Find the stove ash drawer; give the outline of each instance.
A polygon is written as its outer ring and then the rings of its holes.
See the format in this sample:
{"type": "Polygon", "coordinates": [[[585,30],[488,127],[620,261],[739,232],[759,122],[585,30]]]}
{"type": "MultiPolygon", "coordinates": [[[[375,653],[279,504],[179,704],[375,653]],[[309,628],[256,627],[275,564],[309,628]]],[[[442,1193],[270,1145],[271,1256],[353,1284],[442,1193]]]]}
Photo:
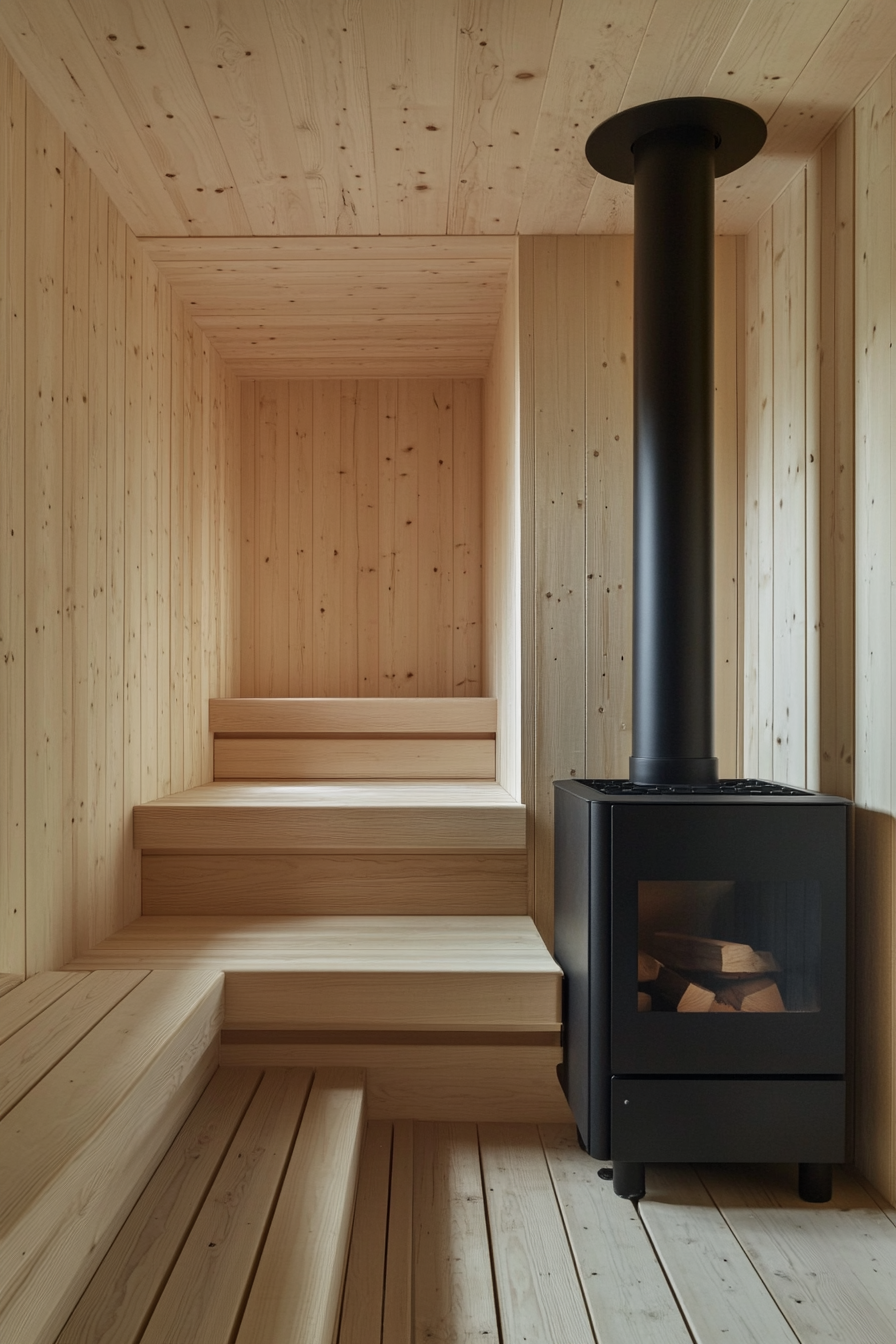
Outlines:
{"type": "Polygon", "coordinates": [[[837,1079],[631,1079],[611,1078],[611,1157],[615,1162],[660,1163],[771,1162],[838,1163],[845,1161],[845,1081],[837,1079]]]}

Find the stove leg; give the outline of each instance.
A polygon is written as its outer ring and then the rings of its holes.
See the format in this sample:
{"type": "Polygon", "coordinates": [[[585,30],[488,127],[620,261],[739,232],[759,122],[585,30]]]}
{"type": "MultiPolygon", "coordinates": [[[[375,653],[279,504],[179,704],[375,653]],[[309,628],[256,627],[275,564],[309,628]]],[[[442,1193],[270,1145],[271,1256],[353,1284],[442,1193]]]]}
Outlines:
{"type": "Polygon", "coordinates": [[[613,1162],[613,1187],[615,1195],[634,1201],[639,1199],[645,1194],[645,1167],[643,1163],[629,1163],[613,1162]]]}
{"type": "Polygon", "coordinates": [[[798,1192],[801,1199],[806,1202],[821,1203],[830,1201],[832,1194],[832,1165],[828,1163],[799,1163],[798,1192]]]}

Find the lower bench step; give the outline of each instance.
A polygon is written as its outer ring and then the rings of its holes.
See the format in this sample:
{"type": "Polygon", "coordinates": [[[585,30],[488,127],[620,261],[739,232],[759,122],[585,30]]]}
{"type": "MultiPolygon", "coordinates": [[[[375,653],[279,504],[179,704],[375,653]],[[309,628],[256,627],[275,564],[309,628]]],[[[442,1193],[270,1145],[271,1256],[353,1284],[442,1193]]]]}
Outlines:
{"type": "Polygon", "coordinates": [[[223,1011],[223,976],[219,971],[197,968],[179,971],[97,972],[86,976],[51,973],[27,981],[0,999],[0,1064],[4,1117],[0,1122],[0,1339],[22,1344],[43,1344],[55,1337],[159,1161],[216,1068],[223,1011]]]}
{"type": "Polygon", "coordinates": [[[241,1344],[331,1344],[337,1326],[357,1181],[364,1116],[364,1075],[358,1070],[226,1069],[218,1070],[155,1173],[58,1338],[58,1344],[206,1344],[235,1339],[241,1344]]]}

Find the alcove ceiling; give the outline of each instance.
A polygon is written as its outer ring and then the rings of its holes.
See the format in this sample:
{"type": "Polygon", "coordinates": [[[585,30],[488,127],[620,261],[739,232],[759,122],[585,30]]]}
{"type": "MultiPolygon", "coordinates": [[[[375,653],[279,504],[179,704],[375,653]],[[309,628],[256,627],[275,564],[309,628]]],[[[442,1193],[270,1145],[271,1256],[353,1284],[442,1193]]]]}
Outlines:
{"type": "Polygon", "coordinates": [[[767,146],[758,159],[717,183],[716,220],[720,232],[746,232],[896,52],[896,5],[885,0],[0,0],[0,38],[136,234],[155,241],[153,256],[228,360],[244,371],[297,368],[327,336],[332,356],[354,349],[361,369],[374,343],[397,341],[425,368],[480,371],[491,345],[506,281],[512,235],[631,232],[632,189],[596,176],[584,160],[584,141],[594,125],[620,109],[660,97],[708,95],[738,99],[757,109],[770,125],[767,146]]]}

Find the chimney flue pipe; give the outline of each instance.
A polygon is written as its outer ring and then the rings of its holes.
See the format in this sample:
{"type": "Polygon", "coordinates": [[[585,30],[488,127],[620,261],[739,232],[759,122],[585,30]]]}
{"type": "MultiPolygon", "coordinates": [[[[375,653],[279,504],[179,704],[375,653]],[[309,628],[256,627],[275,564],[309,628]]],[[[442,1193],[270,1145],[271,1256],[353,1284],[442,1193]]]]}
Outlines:
{"type": "Polygon", "coordinates": [[[586,151],[590,164],[609,176],[635,184],[634,291],[634,483],[633,753],[630,762],[630,780],[649,785],[714,785],[718,778],[718,763],[713,754],[713,339],[714,178],[750,160],[765,140],[765,124],[753,111],[722,99],[672,99],[631,109],[600,125],[589,138],[586,151]]]}

